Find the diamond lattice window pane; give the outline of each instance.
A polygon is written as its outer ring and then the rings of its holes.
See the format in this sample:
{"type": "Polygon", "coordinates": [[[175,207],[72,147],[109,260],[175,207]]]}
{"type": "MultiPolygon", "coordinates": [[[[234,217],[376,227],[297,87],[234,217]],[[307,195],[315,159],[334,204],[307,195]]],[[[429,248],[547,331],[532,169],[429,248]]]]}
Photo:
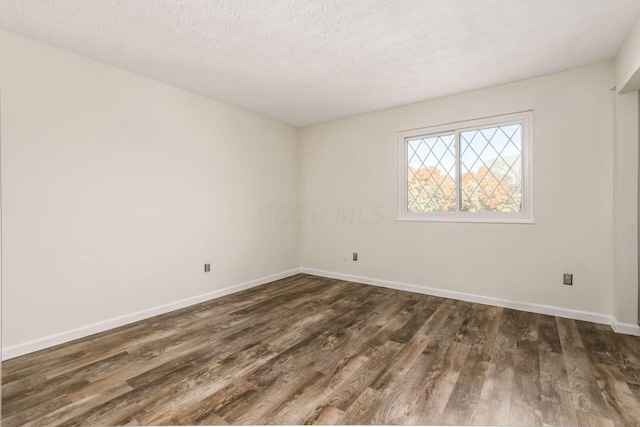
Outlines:
{"type": "Polygon", "coordinates": [[[408,212],[455,212],[456,194],[455,171],[456,166],[455,145],[455,135],[451,134],[410,140],[407,141],[408,181],[408,191],[407,208],[408,212]]]}
{"type": "Polygon", "coordinates": [[[470,212],[522,212],[522,126],[517,124],[460,132],[460,177],[461,181],[460,198],[460,210],[470,212]]]}

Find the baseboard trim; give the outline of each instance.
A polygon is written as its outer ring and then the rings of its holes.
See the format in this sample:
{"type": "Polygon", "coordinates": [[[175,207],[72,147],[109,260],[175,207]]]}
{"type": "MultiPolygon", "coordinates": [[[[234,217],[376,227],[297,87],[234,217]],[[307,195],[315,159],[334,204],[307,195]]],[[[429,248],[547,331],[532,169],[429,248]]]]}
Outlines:
{"type": "Polygon", "coordinates": [[[612,318],[612,322],[611,325],[613,330],[618,333],[629,335],[640,336],[640,326],[632,324],[618,322],[615,318],[612,318]]]}
{"type": "Polygon", "coordinates": [[[614,332],[631,335],[640,335],[640,327],[635,325],[619,323],[613,316],[609,315],[532,303],[527,303],[454,291],[432,288],[397,282],[377,279],[308,268],[301,268],[300,273],[348,281],[406,291],[464,301],[496,306],[530,312],[592,322],[602,324],[611,325],[614,332]]]}
{"type": "Polygon", "coordinates": [[[81,338],[111,329],[197,304],[258,286],[295,275],[301,272],[298,268],[254,280],[203,294],[162,305],[77,328],[2,349],[2,361],[6,360],[81,338]]]}
{"type": "Polygon", "coordinates": [[[530,303],[526,303],[460,292],[420,286],[397,282],[308,268],[299,268],[290,270],[178,301],[84,326],[2,349],[1,357],[3,361],[98,333],[200,303],[289,277],[299,273],[336,279],[435,296],[514,309],[548,315],[556,316],[609,325],[617,333],[640,336],[640,326],[632,324],[618,322],[613,316],[552,306],[530,303]]]}

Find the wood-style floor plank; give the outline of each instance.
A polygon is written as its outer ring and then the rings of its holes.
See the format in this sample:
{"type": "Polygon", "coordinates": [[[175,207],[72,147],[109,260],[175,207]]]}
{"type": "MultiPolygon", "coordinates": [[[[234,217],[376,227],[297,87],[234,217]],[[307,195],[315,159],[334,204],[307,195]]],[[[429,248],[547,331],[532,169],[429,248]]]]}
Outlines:
{"type": "Polygon", "coordinates": [[[574,407],[578,410],[585,413],[591,413],[602,418],[609,418],[608,410],[596,381],[595,368],[585,349],[581,338],[574,320],[558,318],[557,320],[559,333],[564,355],[564,361],[572,391],[574,407]]]}
{"type": "Polygon", "coordinates": [[[500,324],[500,320],[503,309],[498,307],[480,306],[472,317],[467,317],[468,322],[463,323],[456,340],[470,345],[471,347],[443,413],[445,424],[462,425],[467,425],[471,423],[477,409],[490,358],[500,324]]]}
{"type": "Polygon", "coordinates": [[[417,388],[420,392],[416,395],[406,420],[406,424],[443,424],[444,411],[454,389],[463,366],[471,349],[471,345],[451,340],[449,341],[441,341],[435,353],[424,354],[429,357],[429,363],[417,388]]]}
{"type": "Polygon", "coordinates": [[[510,425],[542,425],[540,381],[539,334],[537,328],[537,316],[530,313],[519,312],[517,316],[518,334],[515,351],[514,376],[512,387],[509,422],[510,425]]]}
{"type": "Polygon", "coordinates": [[[294,276],[7,361],[2,364],[2,426],[311,424],[498,425],[559,425],[640,427],[640,338],[616,334],[607,326],[306,275],[294,276]]]}
{"type": "Polygon", "coordinates": [[[517,311],[504,309],[500,327],[495,341],[477,409],[474,416],[473,423],[483,425],[508,425],[511,399],[501,398],[506,395],[510,396],[513,383],[516,348],[518,338],[517,311]]]}
{"type": "Polygon", "coordinates": [[[540,385],[541,399],[540,406],[544,424],[555,426],[574,426],[578,424],[575,408],[572,404],[572,395],[567,374],[562,355],[545,348],[540,350],[540,385]]]}

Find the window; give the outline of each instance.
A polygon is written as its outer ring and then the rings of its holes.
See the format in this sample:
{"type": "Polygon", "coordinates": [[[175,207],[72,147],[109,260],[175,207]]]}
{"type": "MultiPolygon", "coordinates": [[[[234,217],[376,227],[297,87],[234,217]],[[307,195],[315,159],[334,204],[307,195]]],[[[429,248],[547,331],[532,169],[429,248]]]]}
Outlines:
{"type": "Polygon", "coordinates": [[[532,182],[531,178],[532,112],[526,112],[403,132],[399,132],[400,170],[400,220],[479,222],[532,222],[532,182]]]}

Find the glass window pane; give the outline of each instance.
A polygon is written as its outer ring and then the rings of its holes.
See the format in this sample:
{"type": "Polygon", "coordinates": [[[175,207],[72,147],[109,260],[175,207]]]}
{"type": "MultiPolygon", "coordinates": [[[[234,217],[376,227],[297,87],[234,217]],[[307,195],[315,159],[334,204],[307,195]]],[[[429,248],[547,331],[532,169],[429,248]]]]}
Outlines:
{"type": "Polygon", "coordinates": [[[522,126],[518,124],[508,125],[460,132],[460,148],[461,152],[460,169],[461,188],[460,201],[460,210],[464,212],[522,212],[522,126]]]}
{"type": "Polygon", "coordinates": [[[451,134],[407,140],[408,187],[407,208],[408,212],[455,212],[456,190],[455,176],[456,170],[455,141],[455,134],[451,134]]]}

